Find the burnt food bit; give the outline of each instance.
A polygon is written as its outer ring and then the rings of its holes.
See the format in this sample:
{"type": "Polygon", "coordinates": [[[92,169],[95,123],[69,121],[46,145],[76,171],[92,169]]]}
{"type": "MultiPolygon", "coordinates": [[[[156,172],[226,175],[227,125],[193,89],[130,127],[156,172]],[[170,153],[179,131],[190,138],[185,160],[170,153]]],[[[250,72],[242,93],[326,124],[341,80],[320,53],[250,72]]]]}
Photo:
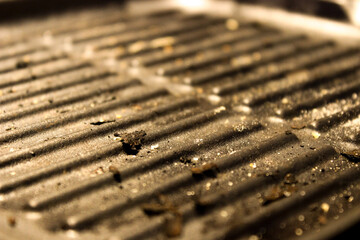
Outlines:
{"type": "Polygon", "coordinates": [[[173,237],[177,237],[181,235],[183,226],[183,218],[181,213],[175,213],[172,217],[166,218],[165,223],[165,233],[167,237],[171,238],[173,237]]]}
{"type": "Polygon", "coordinates": [[[269,189],[265,192],[262,204],[265,206],[274,202],[278,200],[280,200],[286,197],[290,197],[293,193],[297,191],[297,187],[296,185],[298,182],[293,174],[289,173],[287,174],[286,174],[283,180],[280,184],[281,185],[276,185],[269,189]]]}
{"type": "Polygon", "coordinates": [[[195,167],[191,169],[191,171],[194,177],[199,177],[203,176],[212,177],[216,177],[219,170],[218,166],[214,163],[208,163],[200,167],[195,167]]]}
{"type": "Polygon", "coordinates": [[[192,162],[191,158],[185,157],[187,156],[183,156],[181,157],[180,158],[180,162],[184,164],[189,165],[189,164],[196,165],[192,162]]]}
{"type": "Polygon", "coordinates": [[[206,211],[207,211],[216,205],[217,204],[213,202],[203,198],[199,198],[195,200],[195,208],[197,212],[197,213],[202,214],[206,213],[206,211]]]}
{"type": "Polygon", "coordinates": [[[157,215],[168,212],[171,213],[175,214],[178,213],[178,210],[174,205],[167,197],[163,195],[159,195],[157,200],[156,202],[146,203],[142,204],[141,207],[145,214],[146,214],[149,216],[157,215]]]}
{"type": "Polygon", "coordinates": [[[298,121],[294,121],[293,123],[292,121],[291,128],[297,130],[304,129],[306,126],[306,124],[302,122],[298,121]]]}
{"type": "Polygon", "coordinates": [[[9,226],[11,227],[15,227],[16,223],[16,221],[15,217],[11,216],[12,217],[8,217],[7,221],[9,226]]]}
{"type": "Polygon", "coordinates": [[[121,134],[117,133],[114,134],[115,137],[120,137],[120,142],[122,142],[125,153],[129,155],[136,155],[139,151],[141,148],[143,144],[145,139],[146,133],[144,130],[139,130],[141,131],[136,131],[129,133],[125,133],[121,134]]]}
{"type": "Polygon", "coordinates": [[[17,69],[21,69],[25,68],[29,66],[29,61],[24,60],[20,60],[16,62],[16,67],[17,69]]]}
{"type": "Polygon", "coordinates": [[[179,210],[167,197],[163,195],[159,195],[157,201],[158,202],[146,203],[141,205],[141,207],[145,214],[149,216],[151,216],[163,214],[167,214],[167,217],[165,218],[164,225],[164,232],[166,236],[170,238],[175,237],[177,237],[181,235],[183,227],[183,216],[181,212],[179,210]]]}
{"type": "Polygon", "coordinates": [[[275,186],[265,192],[262,204],[265,206],[273,202],[281,199],[285,197],[285,196],[280,186],[275,186]]]}
{"type": "Polygon", "coordinates": [[[144,203],[146,204],[142,204],[141,207],[144,212],[145,213],[150,216],[154,215],[158,215],[166,212],[170,210],[169,206],[157,203],[144,203]]]}
{"type": "Polygon", "coordinates": [[[115,166],[111,165],[110,167],[109,165],[109,172],[111,172],[112,173],[115,180],[115,181],[120,182],[121,182],[121,178],[120,171],[115,166]]]}
{"type": "Polygon", "coordinates": [[[99,120],[101,121],[93,122],[89,123],[92,125],[96,125],[95,126],[104,124],[109,123],[115,122],[115,120],[99,120]]]}

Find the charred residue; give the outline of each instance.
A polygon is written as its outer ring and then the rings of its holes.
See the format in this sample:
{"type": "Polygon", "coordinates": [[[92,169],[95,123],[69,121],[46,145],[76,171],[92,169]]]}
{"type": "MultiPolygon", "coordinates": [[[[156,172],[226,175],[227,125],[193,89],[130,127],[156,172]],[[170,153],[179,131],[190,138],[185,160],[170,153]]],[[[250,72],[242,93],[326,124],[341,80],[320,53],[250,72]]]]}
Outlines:
{"type": "Polygon", "coordinates": [[[139,130],[141,131],[136,131],[129,133],[115,133],[114,135],[115,137],[119,137],[119,141],[123,144],[123,148],[126,154],[131,155],[136,155],[140,150],[143,144],[145,139],[146,133],[144,130],[139,130]]]}
{"type": "Polygon", "coordinates": [[[264,206],[272,203],[286,197],[290,197],[293,193],[297,191],[297,187],[296,185],[298,182],[293,174],[289,173],[285,175],[285,176],[281,183],[272,187],[265,192],[262,201],[262,203],[264,206]]]}

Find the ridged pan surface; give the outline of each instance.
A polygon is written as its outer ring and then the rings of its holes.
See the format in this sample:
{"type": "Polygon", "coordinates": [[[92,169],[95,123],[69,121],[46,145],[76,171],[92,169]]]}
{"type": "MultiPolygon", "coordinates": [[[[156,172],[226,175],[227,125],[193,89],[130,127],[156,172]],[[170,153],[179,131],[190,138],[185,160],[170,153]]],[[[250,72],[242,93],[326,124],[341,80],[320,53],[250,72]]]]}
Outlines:
{"type": "Polygon", "coordinates": [[[299,34],[290,34],[262,24],[201,14],[189,14],[176,10],[163,11],[144,15],[133,15],[120,8],[109,8],[71,12],[50,17],[0,26],[0,193],[0,239],[7,239],[192,239],[332,239],[355,229],[360,222],[360,120],[360,47],[349,47],[299,34]]]}

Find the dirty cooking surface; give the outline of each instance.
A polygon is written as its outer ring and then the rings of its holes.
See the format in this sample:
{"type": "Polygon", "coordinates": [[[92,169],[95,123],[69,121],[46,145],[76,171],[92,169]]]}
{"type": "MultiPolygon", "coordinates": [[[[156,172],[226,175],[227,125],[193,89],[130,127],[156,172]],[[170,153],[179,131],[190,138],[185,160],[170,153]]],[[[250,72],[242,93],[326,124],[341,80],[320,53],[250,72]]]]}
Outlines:
{"type": "Polygon", "coordinates": [[[34,239],[236,239],[326,239],[337,235],[359,222],[360,198],[360,149],[360,99],[360,47],[347,47],[325,40],[312,39],[302,34],[288,34],[261,24],[200,14],[188,14],[175,10],[135,16],[121,9],[111,8],[72,12],[48,18],[0,26],[0,106],[0,237],[12,239],[23,239],[30,236],[34,239]]]}

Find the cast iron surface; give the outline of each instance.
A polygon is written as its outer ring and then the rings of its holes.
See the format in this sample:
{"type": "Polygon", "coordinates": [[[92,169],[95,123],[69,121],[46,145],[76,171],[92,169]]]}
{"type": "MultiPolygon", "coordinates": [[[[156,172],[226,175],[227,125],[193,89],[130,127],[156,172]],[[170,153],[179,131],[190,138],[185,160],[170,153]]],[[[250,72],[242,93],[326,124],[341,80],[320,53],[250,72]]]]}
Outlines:
{"type": "Polygon", "coordinates": [[[360,170],[358,166],[360,137],[360,99],[360,46],[349,47],[299,34],[288,34],[262,24],[200,14],[188,14],[175,10],[135,16],[118,7],[77,11],[37,20],[1,25],[0,54],[0,239],[166,239],[329,239],[354,230],[360,220],[360,170]]]}

